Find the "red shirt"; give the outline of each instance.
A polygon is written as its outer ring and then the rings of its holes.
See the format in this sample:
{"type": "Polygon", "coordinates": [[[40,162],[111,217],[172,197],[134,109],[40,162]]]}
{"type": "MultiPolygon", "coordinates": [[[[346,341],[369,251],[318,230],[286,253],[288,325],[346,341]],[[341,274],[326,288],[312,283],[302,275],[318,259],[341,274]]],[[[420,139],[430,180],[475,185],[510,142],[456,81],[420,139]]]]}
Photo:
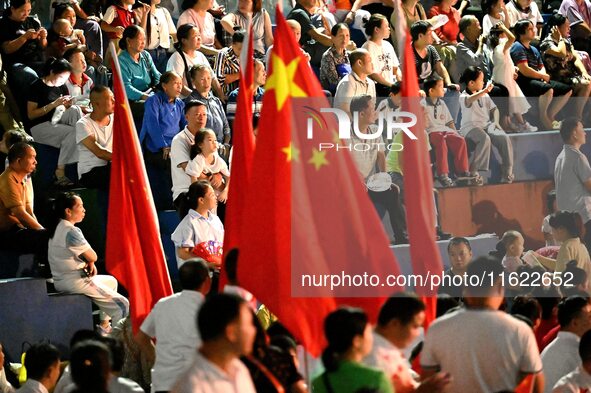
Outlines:
{"type": "Polygon", "coordinates": [[[553,329],[558,325],[558,321],[556,317],[554,317],[549,320],[541,320],[540,324],[535,331],[535,335],[537,344],[540,351],[541,352],[543,348],[543,341],[545,336],[553,329]]]}
{"type": "MultiPolygon", "coordinates": [[[[116,16],[110,24],[111,27],[116,27],[121,26],[125,28],[134,24],[135,24],[135,19],[134,12],[122,7],[118,6],[119,5],[114,5],[116,12],[116,16]]],[[[108,35],[110,39],[116,39],[118,38],[116,33],[111,33],[111,31],[108,35]]]]}
{"type": "Polygon", "coordinates": [[[448,22],[439,28],[435,30],[438,37],[444,41],[451,42],[457,41],[457,37],[459,33],[459,23],[460,15],[458,10],[453,7],[450,8],[449,12],[445,12],[441,10],[440,6],[435,6],[431,7],[429,14],[430,18],[439,14],[445,15],[449,18],[448,22]]]}
{"type": "Polygon", "coordinates": [[[560,330],[560,325],[557,325],[548,332],[544,337],[542,342],[542,346],[539,348],[542,353],[543,349],[556,339],[557,335],[560,330]]]}

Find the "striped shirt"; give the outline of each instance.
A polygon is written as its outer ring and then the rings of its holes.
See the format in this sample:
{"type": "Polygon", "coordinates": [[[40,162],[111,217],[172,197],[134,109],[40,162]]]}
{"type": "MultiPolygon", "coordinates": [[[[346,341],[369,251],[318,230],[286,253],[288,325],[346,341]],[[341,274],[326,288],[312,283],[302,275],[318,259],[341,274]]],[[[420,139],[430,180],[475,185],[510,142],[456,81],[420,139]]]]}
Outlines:
{"type": "MultiPolygon", "coordinates": [[[[228,120],[232,125],[237,111],[237,104],[239,89],[237,88],[228,95],[227,106],[226,112],[228,120]]],[[[262,108],[264,92],[264,88],[258,87],[255,92],[254,97],[252,108],[253,114],[253,118],[260,116],[262,108]]]]}
{"type": "Polygon", "coordinates": [[[228,48],[224,48],[219,52],[216,64],[216,75],[218,80],[222,87],[224,94],[227,95],[239,87],[239,79],[229,84],[224,83],[225,81],[226,75],[240,72],[240,61],[239,56],[236,55],[231,47],[226,47],[228,48]]]}

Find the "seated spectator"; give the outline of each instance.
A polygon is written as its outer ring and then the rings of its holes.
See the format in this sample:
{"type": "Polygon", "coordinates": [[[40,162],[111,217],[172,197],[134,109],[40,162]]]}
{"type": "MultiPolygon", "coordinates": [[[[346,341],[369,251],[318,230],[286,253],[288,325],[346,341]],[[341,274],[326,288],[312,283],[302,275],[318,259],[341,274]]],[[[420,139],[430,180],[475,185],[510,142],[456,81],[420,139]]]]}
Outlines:
{"type": "Polygon", "coordinates": [[[454,7],[458,0],[437,0],[429,12],[429,17],[432,18],[439,15],[443,15],[447,16],[448,20],[444,25],[436,29],[435,28],[435,33],[442,43],[449,45],[457,45],[457,39],[459,32],[459,23],[462,12],[454,7]]]}
{"type": "Polygon", "coordinates": [[[144,3],[150,7],[140,7],[136,9],[138,17],[139,23],[146,32],[147,38],[146,50],[150,54],[157,69],[161,73],[165,73],[169,55],[168,53],[171,48],[170,37],[176,42],[176,27],[168,10],[160,5],[161,0],[144,0],[144,3]]]}
{"type": "Polygon", "coordinates": [[[376,83],[376,93],[378,97],[388,97],[390,86],[396,81],[401,79],[401,74],[399,68],[399,62],[393,47],[387,40],[390,36],[390,26],[388,21],[382,14],[373,14],[365,24],[365,34],[370,38],[361,46],[369,52],[372,62],[374,72],[368,76],[376,83]]]}
{"type": "Polygon", "coordinates": [[[59,149],[59,154],[55,176],[55,184],[59,186],[72,186],[72,181],[65,176],[65,165],[77,162],[78,158],[76,143],[75,124],[83,116],[80,107],[75,105],[65,85],[71,74],[72,66],[64,59],[51,58],[47,62],[43,77],[35,81],[28,89],[27,113],[31,126],[31,134],[36,142],[54,147],[59,149]]]}
{"type": "Polygon", "coordinates": [[[142,350],[154,364],[151,372],[152,386],[152,391],[157,392],[170,391],[178,378],[189,369],[196,350],[201,346],[201,339],[195,323],[199,310],[211,288],[210,270],[206,262],[200,258],[187,260],[179,269],[179,278],[182,288],[182,292],[160,299],[153,308],[142,324],[135,338],[142,350]]]}
{"type": "Polygon", "coordinates": [[[502,23],[497,23],[496,27],[490,30],[488,44],[492,52],[492,58],[493,66],[492,79],[494,86],[491,95],[494,93],[495,88],[501,87],[509,92],[509,97],[501,99],[508,100],[508,116],[505,126],[507,131],[538,131],[537,127],[531,125],[522,117],[529,110],[530,105],[514,78],[517,72],[517,70],[510,55],[510,48],[515,41],[515,37],[511,31],[502,23]]]}
{"type": "MultiPolygon", "coordinates": [[[[555,259],[544,257],[536,253],[535,257],[544,267],[554,272],[563,272],[566,268],[567,263],[573,260],[578,261],[576,265],[587,273],[588,281],[591,276],[591,260],[588,250],[582,242],[580,238],[583,229],[580,217],[578,213],[563,211],[559,211],[552,214],[549,221],[553,231],[556,240],[562,242],[557,258],[555,259]]],[[[591,284],[587,286],[591,289],[591,284]]]]}
{"type": "Polygon", "coordinates": [[[559,14],[553,14],[549,19],[543,30],[540,51],[548,73],[552,80],[563,83],[572,89],[572,95],[577,98],[573,99],[576,108],[575,115],[583,119],[583,112],[588,101],[591,91],[591,78],[584,66],[579,55],[573,46],[569,37],[570,29],[570,22],[566,17],[559,14]]]}
{"type": "Polygon", "coordinates": [[[377,325],[374,332],[373,348],[364,360],[364,364],[382,370],[390,380],[396,393],[404,393],[428,391],[436,393],[441,391],[450,380],[442,373],[420,383],[415,379],[409,363],[403,352],[420,336],[425,317],[425,304],[413,293],[403,292],[398,293],[387,299],[380,310],[377,325]]]}
{"type": "Polygon", "coordinates": [[[372,334],[372,329],[364,310],[352,308],[341,308],[330,313],[326,318],[324,324],[324,330],[328,345],[322,355],[322,361],[325,368],[324,373],[312,380],[312,391],[317,393],[338,392],[378,391],[382,393],[394,392],[392,385],[385,373],[381,370],[363,365],[362,360],[371,352],[373,339],[372,334]]]}
{"type": "Polygon", "coordinates": [[[340,80],[351,72],[351,66],[349,60],[349,53],[346,48],[350,40],[350,34],[349,27],[343,23],[337,23],[331,30],[331,38],[332,46],[323,54],[320,69],[320,79],[323,89],[327,90],[334,94],[337,86],[340,80]]]}
{"type": "Polygon", "coordinates": [[[50,236],[48,252],[48,258],[54,282],[55,287],[59,292],[81,294],[87,296],[101,309],[101,321],[99,328],[106,333],[110,333],[111,328],[110,321],[115,324],[121,319],[127,316],[129,311],[129,301],[117,292],[118,281],[111,275],[97,275],[96,261],[97,255],[85,238],[80,229],[74,225],[84,220],[85,210],[81,198],[76,194],[70,192],[59,194],[54,201],[52,226],[48,230],[50,236]]]}
{"type": "Polygon", "coordinates": [[[206,127],[212,129],[216,136],[217,141],[221,144],[222,151],[220,153],[227,157],[228,153],[226,150],[231,138],[231,133],[230,128],[223,105],[220,99],[214,96],[211,92],[212,80],[211,69],[205,65],[196,65],[191,68],[191,76],[194,89],[190,96],[185,100],[196,100],[204,103],[207,109],[207,122],[206,127]]]}
{"type": "MultiPolygon", "coordinates": [[[[198,28],[192,24],[185,24],[178,27],[177,34],[178,41],[175,45],[176,50],[169,59],[167,65],[167,71],[174,71],[181,76],[183,85],[181,97],[185,98],[190,95],[193,89],[190,72],[192,66],[200,64],[209,66],[209,63],[204,54],[199,51],[201,47],[201,36],[198,28]]],[[[220,97],[224,97],[218,80],[214,78],[214,90],[220,97]]]]}
{"type": "Polygon", "coordinates": [[[581,365],[580,357],[577,356],[580,338],[584,334],[591,329],[591,305],[588,298],[580,297],[569,297],[562,301],[558,306],[558,318],[560,325],[560,330],[556,339],[545,348],[541,355],[542,360],[546,386],[544,391],[550,393],[558,380],[581,365]]]}
{"type": "Polygon", "coordinates": [[[23,86],[22,82],[30,80],[21,74],[25,72],[35,76],[41,72],[43,68],[43,51],[47,44],[47,30],[43,28],[38,19],[30,15],[32,6],[30,0],[10,0],[10,8],[5,11],[0,24],[0,44],[4,67],[9,75],[9,78],[18,78],[18,80],[11,80],[12,86],[23,86]],[[29,66],[29,70],[22,69],[29,66]],[[19,66],[14,67],[18,62],[19,66]],[[15,73],[22,75],[15,76],[15,73]]]}
{"type": "MultiPolygon", "coordinates": [[[[16,130],[9,130],[5,131],[0,142],[0,153],[1,153],[7,156],[12,146],[20,142],[30,143],[34,141],[29,135],[22,131],[16,130]]],[[[28,174],[23,180],[27,189],[27,196],[28,202],[33,208],[34,198],[33,184],[31,174],[28,174]]],[[[4,169],[7,169],[9,166],[9,162],[7,157],[5,163],[4,169]]]]}
{"type": "Polygon", "coordinates": [[[220,50],[216,63],[216,76],[221,85],[225,96],[238,87],[241,75],[240,68],[240,56],[246,32],[242,30],[234,32],[231,39],[231,45],[220,50]]]}
{"type": "Polygon", "coordinates": [[[108,383],[110,378],[111,364],[111,355],[108,346],[98,341],[93,340],[89,340],[78,343],[72,350],[70,362],[71,377],[75,384],[75,388],[71,393],[84,393],[88,392],[97,393],[107,393],[114,390],[108,388],[108,383]]]}
{"type": "MultiPolygon", "coordinates": [[[[253,121],[257,121],[260,116],[262,109],[263,97],[265,92],[264,87],[267,75],[264,64],[259,60],[254,60],[253,97],[253,106],[252,104],[253,121]]],[[[239,89],[238,88],[229,94],[226,111],[228,121],[229,121],[232,126],[236,114],[239,89]]]]}
{"type": "MultiPolygon", "coordinates": [[[[472,260],[473,255],[471,245],[468,239],[461,237],[454,237],[449,240],[447,247],[447,253],[451,265],[449,269],[445,270],[443,274],[449,276],[452,278],[456,276],[462,277],[467,271],[467,269],[472,260]]],[[[463,293],[464,285],[440,285],[438,292],[441,294],[447,294],[458,299],[463,297],[463,293]]]]}
{"type": "MultiPolygon", "coordinates": [[[[423,6],[419,0],[402,0],[401,3],[403,15],[406,21],[407,30],[415,23],[419,21],[428,21],[432,26],[436,24],[436,18],[427,19],[427,14],[423,6]]],[[[398,17],[397,13],[399,8],[395,7],[390,14],[382,14],[387,16],[390,21],[390,25],[392,26],[391,33],[391,42],[394,43],[398,42],[398,37],[396,29],[398,17]],[[389,18],[388,15],[392,15],[389,18]]],[[[363,3],[365,0],[356,0],[356,2],[363,3]]],[[[356,9],[354,4],[351,10],[356,9]]]]}
{"type": "MultiPolygon", "coordinates": [[[[297,42],[299,42],[301,35],[301,28],[300,24],[296,21],[292,19],[286,21],[287,24],[291,31],[292,31],[297,42]]],[[[271,54],[273,45],[269,46],[265,55],[264,64],[266,69],[269,69],[271,62],[271,54]]],[[[299,48],[301,53],[306,59],[309,64],[311,58],[309,54],[300,46],[299,48]]]]}
{"type": "Polygon", "coordinates": [[[513,230],[505,232],[497,244],[496,248],[498,252],[498,256],[502,261],[502,265],[507,272],[516,272],[519,267],[524,265],[524,263],[521,259],[524,249],[524,240],[523,236],[520,232],[513,230]]]}
{"type": "Polygon", "coordinates": [[[193,253],[194,248],[202,243],[212,241],[222,244],[224,235],[224,228],[222,222],[212,211],[216,209],[217,205],[217,200],[214,189],[207,181],[198,181],[191,184],[189,191],[180,195],[179,217],[183,218],[171,236],[171,238],[176,247],[177,263],[179,267],[187,260],[196,257],[193,253]]]}
{"type": "Polygon", "coordinates": [[[488,171],[491,151],[491,145],[497,149],[501,158],[501,183],[512,183],[514,179],[513,168],[513,149],[512,142],[498,123],[497,107],[488,94],[492,89],[492,84],[484,85],[484,74],[480,68],[471,66],[462,74],[461,82],[467,87],[460,96],[460,102],[462,114],[460,133],[468,141],[475,145],[475,149],[470,158],[470,173],[481,171],[488,171]]]}
{"type": "Polygon", "coordinates": [[[202,46],[197,49],[206,55],[217,55],[218,51],[222,47],[216,37],[214,18],[208,11],[211,7],[211,0],[183,0],[182,5],[183,12],[180,16],[177,23],[177,28],[184,24],[191,24],[197,28],[202,40],[201,42],[202,46]]]}
{"type": "Polygon", "coordinates": [[[587,0],[565,0],[560,4],[559,14],[565,16],[569,20],[571,28],[571,39],[576,49],[590,53],[591,53],[591,46],[589,39],[591,36],[591,2],[587,0]]]}
{"type": "Polygon", "coordinates": [[[195,142],[195,136],[197,132],[206,126],[207,117],[207,110],[205,104],[199,101],[193,100],[185,103],[185,118],[187,122],[187,126],[173,138],[170,152],[173,202],[174,206],[177,210],[180,205],[180,200],[179,196],[188,191],[191,181],[191,177],[185,172],[190,159],[191,149],[195,142]]]}
{"type": "Polygon", "coordinates": [[[256,333],[256,329],[253,323],[253,314],[246,302],[237,296],[226,294],[216,294],[206,300],[198,313],[197,322],[198,330],[203,343],[200,349],[196,352],[192,365],[178,380],[171,392],[176,393],[185,393],[197,391],[255,393],[256,391],[247,368],[239,359],[241,355],[251,354],[256,333]]]}
{"type": "Polygon", "coordinates": [[[89,112],[88,103],[89,105],[90,92],[94,85],[93,80],[88,76],[85,73],[87,66],[83,52],[80,48],[77,47],[72,49],[67,50],[64,55],[64,59],[68,61],[72,67],[70,77],[65,84],[72,99],[82,110],[85,114],[89,112]]]}
{"type": "MultiPolygon", "coordinates": [[[[125,41],[124,34],[125,29],[138,23],[132,7],[136,0],[115,0],[106,10],[100,23],[102,31],[106,32],[110,40],[115,46],[115,48],[125,50],[126,48],[120,47],[120,44],[125,41]]],[[[135,33],[132,38],[136,35],[135,33]]]]}
{"type": "Polygon", "coordinates": [[[437,178],[444,187],[450,187],[455,185],[454,181],[450,178],[450,172],[448,162],[448,157],[450,153],[453,158],[455,172],[462,181],[469,180],[471,184],[477,185],[481,185],[482,181],[478,182],[478,173],[469,173],[467,149],[465,140],[456,130],[454,121],[446,105],[442,99],[445,93],[442,79],[438,77],[425,80],[423,88],[427,96],[424,105],[426,121],[425,128],[428,134],[430,144],[434,147],[435,153],[437,178]]]}
{"type": "Polygon", "coordinates": [[[559,379],[552,389],[552,393],[577,393],[591,390],[591,332],[586,332],[581,336],[578,347],[578,353],[580,360],[580,365],[574,370],[559,379]]]}
{"type": "Polygon", "coordinates": [[[69,20],[65,19],[58,19],[53,22],[51,30],[48,33],[46,53],[47,57],[51,57],[62,58],[66,50],[75,48],[79,46],[85,50],[85,39],[82,30],[74,29],[69,20]]]}
{"type": "Polygon", "coordinates": [[[253,28],[252,32],[253,36],[253,47],[256,57],[260,59],[265,55],[267,48],[274,44],[271,19],[268,12],[264,9],[262,0],[243,0],[238,2],[236,10],[225,15],[221,20],[221,24],[225,32],[227,40],[224,44],[228,47],[231,43],[229,42],[236,30],[248,31],[251,22],[253,28]]]}
{"type": "Polygon", "coordinates": [[[78,121],[76,125],[76,140],[79,154],[78,169],[79,181],[84,187],[109,190],[112,152],[113,124],[113,116],[115,105],[114,95],[108,87],[102,86],[95,86],[90,93],[90,101],[93,111],[78,121]]]}
{"type": "Polygon", "coordinates": [[[31,180],[25,182],[25,178],[35,171],[37,162],[35,149],[26,143],[21,142],[13,145],[8,152],[8,161],[9,165],[0,176],[0,248],[23,253],[34,253],[38,255],[40,261],[45,261],[47,257],[47,247],[48,235],[46,230],[38,221],[33,211],[32,199],[28,196],[31,180]]]}
{"type": "Polygon", "coordinates": [[[440,57],[437,51],[433,45],[433,37],[431,25],[426,21],[418,21],[411,26],[410,31],[412,38],[412,44],[419,85],[422,89],[423,82],[435,73],[444,80],[444,85],[447,87],[444,99],[455,122],[458,118],[459,110],[458,98],[459,92],[459,86],[452,83],[449,74],[440,57]]]}
{"type": "Polygon", "coordinates": [[[486,0],[484,4],[484,8],[483,10],[485,14],[483,19],[482,32],[485,36],[488,36],[492,28],[499,25],[499,23],[503,24],[507,28],[511,27],[507,11],[505,6],[505,2],[501,0],[486,0]]]}
{"type": "Polygon", "coordinates": [[[27,381],[15,392],[22,393],[30,393],[52,391],[60,375],[60,354],[57,348],[50,344],[35,344],[27,350],[23,366],[27,369],[27,381]]]}
{"type": "Polygon", "coordinates": [[[513,298],[513,303],[511,306],[510,314],[527,323],[531,327],[534,332],[541,322],[541,314],[542,310],[540,305],[536,298],[529,295],[520,295],[513,298]]]}
{"type": "Polygon", "coordinates": [[[375,82],[368,76],[374,73],[373,63],[369,52],[365,49],[361,48],[354,51],[349,54],[349,58],[352,70],[351,73],[344,76],[337,85],[333,106],[350,114],[350,105],[352,98],[364,95],[368,95],[375,100],[377,96],[376,93],[375,82]]]}
{"type": "Polygon", "coordinates": [[[526,19],[530,21],[533,27],[534,36],[533,40],[537,42],[539,41],[542,26],[544,22],[536,2],[532,0],[509,0],[506,4],[506,8],[509,21],[509,25],[512,29],[520,20],[526,19]]]}
{"type": "Polygon", "coordinates": [[[313,1],[305,0],[296,0],[296,4],[285,19],[297,21],[301,27],[301,36],[299,42],[300,46],[311,56],[310,64],[318,70],[321,64],[322,55],[332,44],[330,37],[325,29],[314,26],[312,19],[313,10],[315,5],[313,1]]]}

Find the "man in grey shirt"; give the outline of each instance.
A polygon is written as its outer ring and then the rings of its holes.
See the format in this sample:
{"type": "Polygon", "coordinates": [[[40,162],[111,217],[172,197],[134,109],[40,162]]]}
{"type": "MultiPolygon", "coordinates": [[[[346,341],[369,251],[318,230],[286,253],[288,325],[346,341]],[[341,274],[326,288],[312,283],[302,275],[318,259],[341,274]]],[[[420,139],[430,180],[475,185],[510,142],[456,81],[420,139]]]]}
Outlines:
{"type": "Polygon", "coordinates": [[[559,210],[565,210],[579,213],[585,226],[585,235],[583,240],[587,248],[591,250],[591,167],[587,158],[580,150],[580,147],[586,143],[586,135],[581,122],[579,118],[568,118],[563,120],[560,129],[560,135],[564,142],[563,149],[556,159],[554,177],[556,190],[557,206],[559,210]]]}

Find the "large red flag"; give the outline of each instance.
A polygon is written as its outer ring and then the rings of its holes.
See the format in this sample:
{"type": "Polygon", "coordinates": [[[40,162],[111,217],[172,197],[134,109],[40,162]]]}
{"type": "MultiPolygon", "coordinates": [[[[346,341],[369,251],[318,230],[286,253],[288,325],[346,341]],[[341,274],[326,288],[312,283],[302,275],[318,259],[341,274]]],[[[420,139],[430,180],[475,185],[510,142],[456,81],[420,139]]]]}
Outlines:
{"type": "Polygon", "coordinates": [[[379,218],[369,198],[357,168],[346,150],[323,150],[323,146],[338,143],[334,117],[327,119],[317,109],[330,107],[319,84],[281,13],[277,10],[277,25],[274,44],[253,163],[253,171],[246,198],[243,239],[238,270],[240,285],[254,293],[305,346],[312,355],[319,355],[323,345],[323,320],[338,304],[361,305],[375,321],[383,296],[394,291],[395,284],[386,285],[386,276],[399,274],[398,266],[379,218]],[[381,282],[372,286],[371,277],[381,282]],[[314,135],[308,139],[308,130],[314,135]]]}
{"type": "Polygon", "coordinates": [[[113,89],[116,102],[114,116],[113,151],[110,184],[108,219],[106,243],[106,268],[128,290],[130,305],[130,312],[133,330],[137,330],[156,302],[161,298],[173,294],[159,232],[159,225],[137,133],[131,115],[121,75],[118,59],[112,43],[109,49],[112,55],[113,89]]]}

